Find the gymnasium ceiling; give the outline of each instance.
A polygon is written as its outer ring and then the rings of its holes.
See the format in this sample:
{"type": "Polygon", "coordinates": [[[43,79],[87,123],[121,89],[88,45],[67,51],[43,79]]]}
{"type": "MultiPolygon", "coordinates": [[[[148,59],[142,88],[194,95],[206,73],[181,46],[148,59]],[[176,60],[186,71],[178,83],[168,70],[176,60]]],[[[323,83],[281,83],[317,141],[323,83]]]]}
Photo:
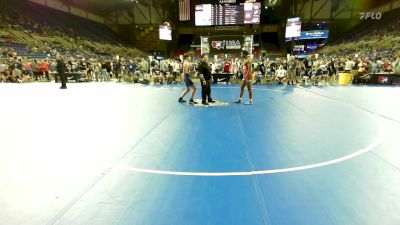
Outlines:
{"type": "Polygon", "coordinates": [[[144,6],[149,6],[150,4],[157,7],[161,8],[165,7],[173,2],[178,0],[59,0],[67,4],[81,8],[101,16],[106,16],[110,13],[117,10],[121,9],[125,9],[135,4],[140,4],[144,6]]]}

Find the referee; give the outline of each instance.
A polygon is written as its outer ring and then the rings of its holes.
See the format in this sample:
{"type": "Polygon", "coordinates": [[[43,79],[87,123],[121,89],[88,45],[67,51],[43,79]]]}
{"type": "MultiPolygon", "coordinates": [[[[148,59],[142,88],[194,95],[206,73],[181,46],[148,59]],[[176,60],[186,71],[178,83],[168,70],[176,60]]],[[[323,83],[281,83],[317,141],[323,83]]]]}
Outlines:
{"type": "Polygon", "coordinates": [[[210,78],[211,80],[211,72],[210,68],[208,64],[208,57],[206,54],[202,54],[201,57],[201,61],[199,65],[198,70],[200,78],[202,89],[202,104],[205,105],[209,105],[209,103],[214,103],[216,102],[212,100],[211,93],[210,78]],[[206,101],[208,98],[208,104],[207,101],[206,101]]]}

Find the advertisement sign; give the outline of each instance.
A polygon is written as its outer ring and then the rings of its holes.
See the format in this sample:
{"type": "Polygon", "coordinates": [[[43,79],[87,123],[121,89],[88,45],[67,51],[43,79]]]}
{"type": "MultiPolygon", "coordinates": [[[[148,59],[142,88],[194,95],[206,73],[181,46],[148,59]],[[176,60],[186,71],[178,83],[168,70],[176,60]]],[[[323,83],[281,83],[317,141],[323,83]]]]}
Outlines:
{"type": "Polygon", "coordinates": [[[379,84],[383,84],[388,85],[386,84],[391,84],[391,79],[392,77],[387,76],[383,75],[378,77],[378,82],[379,84]]]}
{"type": "Polygon", "coordinates": [[[307,55],[305,54],[301,54],[303,55],[297,55],[296,57],[299,59],[303,59],[307,58],[307,55]]]}
{"type": "Polygon", "coordinates": [[[231,74],[227,73],[221,73],[217,74],[212,74],[213,79],[213,83],[215,84],[220,83],[222,83],[220,82],[228,84],[231,76],[231,74]]]}
{"type": "Polygon", "coordinates": [[[317,49],[318,48],[318,44],[307,44],[307,53],[309,51],[313,51],[317,49]]]}
{"type": "Polygon", "coordinates": [[[208,39],[210,45],[209,52],[213,54],[226,53],[240,53],[242,50],[244,46],[244,37],[242,36],[210,36],[208,39]]]}
{"type": "Polygon", "coordinates": [[[368,83],[372,84],[389,85],[400,85],[400,76],[395,74],[370,74],[370,79],[368,83]]]}
{"type": "Polygon", "coordinates": [[[293,49],[293,52],[303,52],[305,47],[304,45],[295,45],[293,49]]]}
{"type": "Polygon", "coordinates": [[[317,39],[327,39],[329,36],[329,30],[312,30],[308,31],[302,31],[299,37],[287,38],[286,37],[286,41],[296,40],[300,40],[317,39]]]}
{"type": "Polygon", "coordinates": [[[226,54],[240,54],[244,50],[248,51],[251,55],[253,48],[253,35],[218,35],[216,36],[201,36],[201,54],[205,54],[204,53],[213,55],[226,54]]]}
{"type": "Polygon", "coordinates": [[[329,30],[312,30],[310,31],[305,31],[301,32],[300,40],[301,39],[324,39],[328,38],[329,34],[329,30]]]}

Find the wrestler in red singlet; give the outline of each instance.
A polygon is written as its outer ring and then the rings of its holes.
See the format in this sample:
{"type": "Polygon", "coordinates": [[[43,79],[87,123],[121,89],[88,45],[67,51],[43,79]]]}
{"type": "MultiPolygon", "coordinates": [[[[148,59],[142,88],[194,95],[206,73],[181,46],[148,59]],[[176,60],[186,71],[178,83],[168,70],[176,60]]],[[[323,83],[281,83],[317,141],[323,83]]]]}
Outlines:
{"type": "Polygon", "coordinates": [[[237,103],[241,103],[244,91],[246,85],[249,93],[249,101],[245,104],[253,104],[252,93],[252,82],[253,78],[251,64],[252,66],[251,61],[248,57],[248,53],[249,54],[247,51],[243,51],[242,53],[243,65],[243,78],[241,86],[240,96],[241,97],[234,102],[237,103]]]}

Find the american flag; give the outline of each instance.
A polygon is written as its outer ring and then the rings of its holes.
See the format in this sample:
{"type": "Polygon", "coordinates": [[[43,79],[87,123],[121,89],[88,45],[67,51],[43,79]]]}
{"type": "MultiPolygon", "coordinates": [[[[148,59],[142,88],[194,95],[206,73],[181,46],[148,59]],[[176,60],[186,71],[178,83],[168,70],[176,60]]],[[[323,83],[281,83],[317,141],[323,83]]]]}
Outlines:
{"type": "Polygon", "coordinates": [[[179,20],[182,21],[189,21],[190,19],[190,0],[179,0],[179,20]]]}

